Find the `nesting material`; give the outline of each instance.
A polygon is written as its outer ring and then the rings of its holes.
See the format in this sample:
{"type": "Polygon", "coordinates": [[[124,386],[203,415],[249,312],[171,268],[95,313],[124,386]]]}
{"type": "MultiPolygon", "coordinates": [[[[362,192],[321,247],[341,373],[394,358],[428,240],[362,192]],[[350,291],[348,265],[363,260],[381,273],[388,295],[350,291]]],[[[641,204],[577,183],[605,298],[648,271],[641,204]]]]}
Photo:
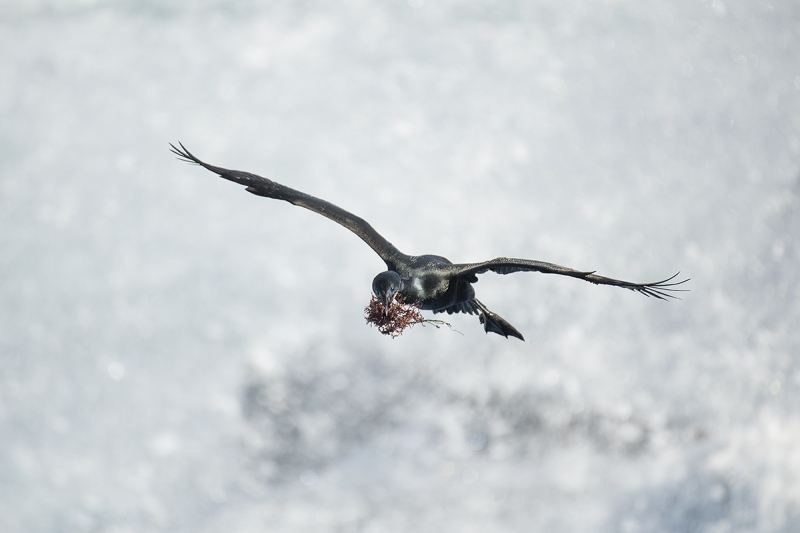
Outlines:
{"type": "Polygon", "coordinates": [[[405,304],[399,297],[391,301],[387,310],[378,298],[372,295],[369,304],[365,309],[365,318],[367,323],[377,327],[382,334],[390,336],[394,338],[402,334],[405,329],[417,324],[431,324],[438,328],[442,325],[450,326],[446,322],[438,320],[428,320],[423,317],[418,306],[411,304],[405,304]]]}

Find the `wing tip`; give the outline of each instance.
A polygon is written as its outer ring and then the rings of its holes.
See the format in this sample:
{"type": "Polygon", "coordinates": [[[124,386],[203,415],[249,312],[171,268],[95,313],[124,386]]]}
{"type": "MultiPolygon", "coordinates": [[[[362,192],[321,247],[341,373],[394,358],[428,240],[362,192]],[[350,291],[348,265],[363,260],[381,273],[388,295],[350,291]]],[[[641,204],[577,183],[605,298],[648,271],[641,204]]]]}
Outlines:
{"type": "Polygon", "coordinates": [[[183,142],[177,141],[180,148],[176,147],[173,143],[169,142],[170,150],[171,152],[176,155],[179,160],[185,162],[198,165],[205,166],[205,164],[190,152],[182,143],[183,142]]]}
{"type": "Polygon", "coordinates": [[[679,292],[690,292],[690,289],[684,288],[678,288],[692,279],[688,278],[679,281],[671,282],[680,275],[680,270],[677,273],[665,279],[659,281],[637,285],[632,287],[627,287],[630,289],[650,297],[654,297],[663,301],[678,300],[683,300],[672,293],[679,292]]]}
{"type": "MultiPolygon", "coordinates": [[[[179,141],[178,142],[179,148],[169,142],[170,151],[176,155],[178,160],[192,164],[195,164],[201,166],[223,178],[230,179],[229,175],[232,171],[219,167],[214,166],[203,161],[193,154],[179,141]]],[[[234,179],[233,181],[238,181],[234,179]]]]}

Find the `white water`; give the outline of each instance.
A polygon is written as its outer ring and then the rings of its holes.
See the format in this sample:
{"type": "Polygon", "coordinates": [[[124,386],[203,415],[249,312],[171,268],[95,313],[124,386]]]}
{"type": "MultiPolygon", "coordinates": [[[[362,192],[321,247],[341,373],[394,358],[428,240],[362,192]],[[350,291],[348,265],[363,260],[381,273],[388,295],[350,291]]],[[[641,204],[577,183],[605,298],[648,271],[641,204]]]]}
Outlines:
{"type": "Polygon", "coordinates": [[[0,530],[9,532],[490,531],[595,532],[800,532],[800,348],[798,171],[800,163],[800,11],[793,2],[465,2],[433,0],[332,2],[8,0],[0,8],[0,530]],[[407,254],[438,253],[460,263],[505,255],[535,258],[632,280],[654,280],[681,270],[693,280],[682,302],[664,303],[616,289],[542,275],[482,276],[476,288],[481,300],[523,332],[527,343],[485,335],[475,317],[449,317],[456,332],[417,327],[393,341],[362,323],[372,278],[384,265],[360,240],[316,214],[244,193],[241,188],[174,159],[166,145],[179,140],[210,163],[257,172],[336,203],[362,216],[407,254]]]}

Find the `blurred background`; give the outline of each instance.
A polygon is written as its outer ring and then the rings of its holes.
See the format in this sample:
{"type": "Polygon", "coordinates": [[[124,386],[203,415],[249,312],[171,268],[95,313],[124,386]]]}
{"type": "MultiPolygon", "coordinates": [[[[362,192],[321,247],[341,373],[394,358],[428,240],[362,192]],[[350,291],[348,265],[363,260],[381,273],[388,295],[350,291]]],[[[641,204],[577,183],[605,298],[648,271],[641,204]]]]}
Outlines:
{"type": "Polygon", "coordinates": [[[324,0],[258,2],[254,0],[6,0],[0,4],[0,530],[7,532],[480,532],[800,532],[800,250],[800,4],[788,1],[324,0]],[[665,303],[622,290],[542,274],[483,275],[476,287],[480,299],[523,332],[526,342],[486,335],[475,317],[448,316],[455,331],[417,326],[394,341],[363,322],[373,276],[386,267],[358,238],[315,213],[255,196],[169,154],[168,142],[180,142],[212,164],[255,172],[340,205],[363,217],[407,254],[435,253],[463,263],[505,256],[539,259],[633,281],[659,280],[680,270],[692,280],[683,300],[665,303]]]}

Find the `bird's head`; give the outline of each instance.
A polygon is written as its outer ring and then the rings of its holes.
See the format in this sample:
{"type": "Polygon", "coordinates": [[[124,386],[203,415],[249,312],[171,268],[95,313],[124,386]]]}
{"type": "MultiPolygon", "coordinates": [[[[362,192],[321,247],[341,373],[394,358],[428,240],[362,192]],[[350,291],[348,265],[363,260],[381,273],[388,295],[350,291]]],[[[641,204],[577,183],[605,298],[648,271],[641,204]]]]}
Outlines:
{"type": "Polygon", "coordinates": [[[402,281],[400,277],[396,272],[390,271],[386,271],[378,274],[374,279],[372,283],[372,290],[374,294],[381,302],[386,310],[388,310],[390,302],[394,299],[402,287],[402,281]]]}

